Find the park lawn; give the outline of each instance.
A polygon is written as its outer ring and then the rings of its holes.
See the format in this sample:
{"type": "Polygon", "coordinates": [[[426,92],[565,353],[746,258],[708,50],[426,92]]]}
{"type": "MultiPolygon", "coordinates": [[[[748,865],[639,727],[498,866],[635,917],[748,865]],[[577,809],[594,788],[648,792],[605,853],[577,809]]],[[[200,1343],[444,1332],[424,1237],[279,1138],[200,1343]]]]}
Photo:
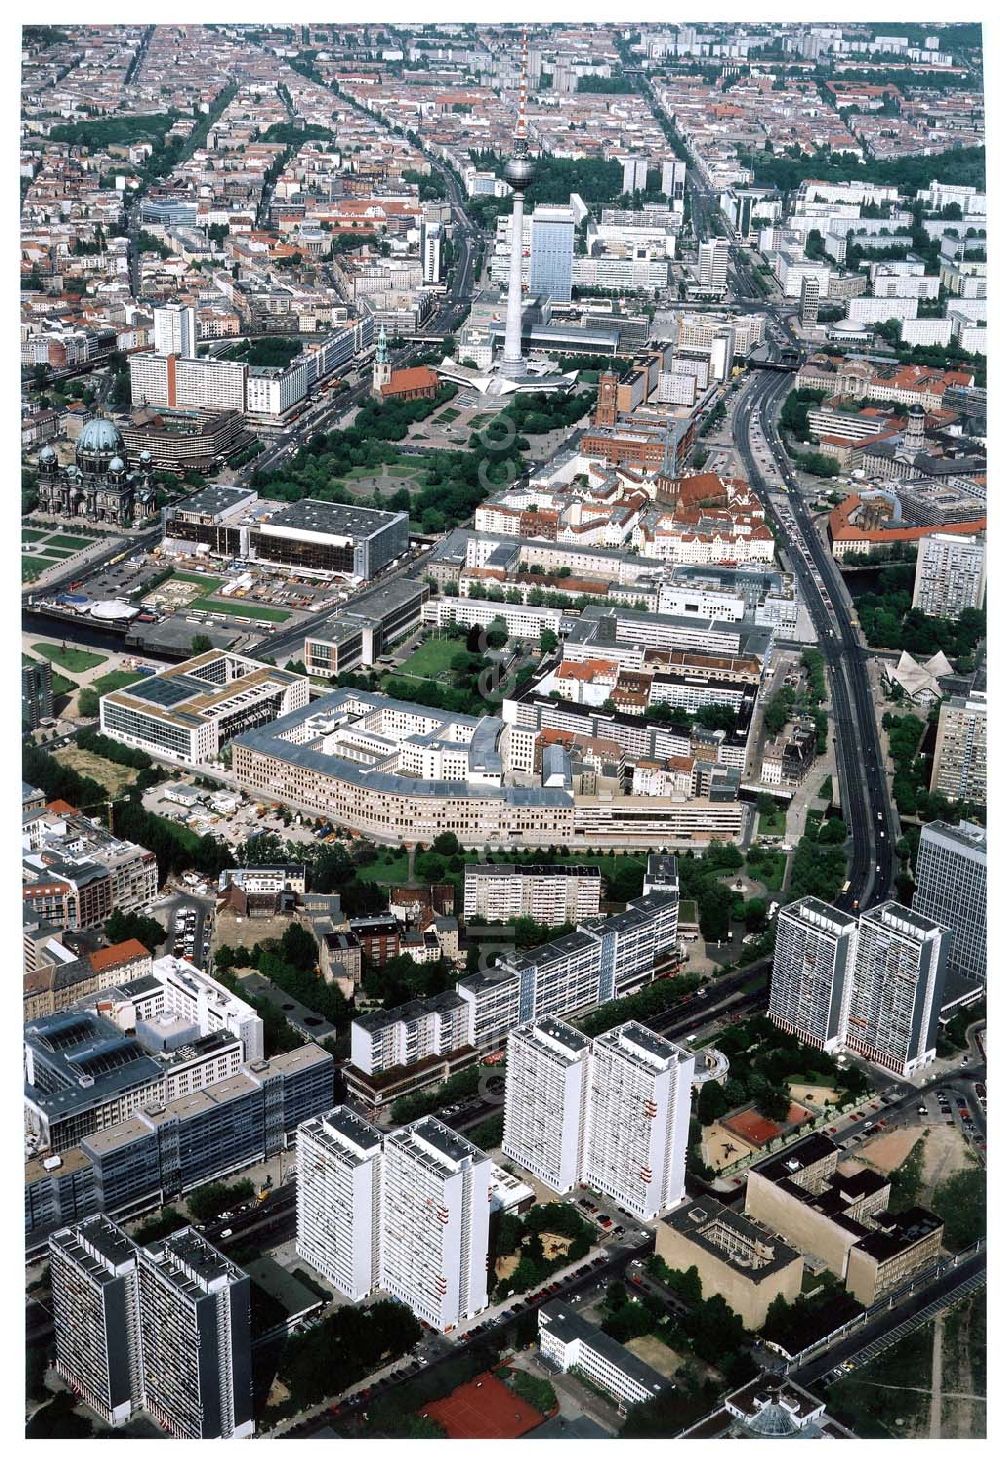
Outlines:
{"type": "Polygon", "coordinates": [[[457,420],[461,412],[453,407],[450,407],[440,412],[432,421],[436,425],[450,424],[457,420]]]}
{"type": "Polygon", "coordinates": [[[822,784],[818,792],[819,798],[823,799],[832,800],[833,792],[832,778],[829,774],[822,784]]]}
{"type": "Polygon", "coordinates": [[[787,813],[785,808],[776,806],[767,816],[760,817],[758,821],[757,834],[763,836],[783,836],[786,828],[786,819],[787,813]]]}
{"type": "Polygon", "coordinates": [[[218,613],[223,615],[255,619],[266,622],[285,623],[291,618],[290,612],[252,603],[228,600],[213,600],[206,598],[198,598],[189,607],[210,614],[218,613]]]}
{"type": "Polygon", "coordinates": [[[180,571],[174,571],[168,581],[195,584],[203,588],[205,596],[215,592],[222,586],[224,579],[217,577],[180,571]]]}
{"type": "Polygon", "coordinates": [[[415,650],[394,672],[400,675],[428,679],[436,679],[440,674],[449,670],[453,658],[464,649],[463,642],[457,639],[429,639],[415,650]]]}
{"type": "Polygon", "coordinates": [[[679,903],[678,913],[680,922],[685,925],[697,924],[698,920],[698,906],[696,901],[692,899],[682,899],[679,903]]]}
{"type": "Polygon", "coordinates": [[[53,535],[46,541],[46,549],[54,547],[65,547],[79,550],[92,544],[92,539],[68,535],[53,535]]]}
{"type": "Polygon", "coordinates": [[[114,670],[96,679],[88,686],[96,691],[99,695],[109,693],[128,686],[144,676],[133,671],[114,670]]]}
{"type": "Polygon", "coordinates": [[[22,581],[32,582],[48,568],[58,564],[60,560],[55,557],[46,557],[34,555],[28,557],[22,557],[22,581]]]}
{"type": "Polygon", "coordinates": [[[781,889],[784,877],[787,854],[783,852],[772,852],[768,861],[746,867],[746,873],[754,879],[762,882],[773,893],[778,893],[781,889]]]}
{"type": "Polygon", "coordinates": [[[409,857],[405,855],[396,859],[382,852],[375,861],[368,865],[357,869],[357,880],[396,885],[405,884],[408,878],[409,857]]]}
{"type": "Polygon", "coordinates": [[[40,529],[23,527],[21,532],[22,540],[28,542],[35,542],[40,540],[47,536],[47,531],[40,529]]]}
{"type": "Polygon", "coordinates": [[[414,465],[403,463],[397,463],[387,466],[386,471],[389,476],[400,478],[422,479],[425,474],[425,469],[414,465]]]}
{"type": "Polygon", "coordinates": [[[73,556],[77,553],[78,549],[74,548],[53,547],[50,543],[46,543],[44,547],[45,556],[54,560],[61,561],[73,556]]]}
{"type": "Polygon", "coordinates": [[[73,673],[82,673],[99,666],[107,661],[107,655],[100,654],[59,644],[39,642],[32,645],[32,650],[73,673]]]}
{"type": "Polygon", "coordinates": [[[490,421],[495,417],[490,413],[480,413],[471,419],[469,423],[470,430],[477,431],[488,425],[490,421]]]}

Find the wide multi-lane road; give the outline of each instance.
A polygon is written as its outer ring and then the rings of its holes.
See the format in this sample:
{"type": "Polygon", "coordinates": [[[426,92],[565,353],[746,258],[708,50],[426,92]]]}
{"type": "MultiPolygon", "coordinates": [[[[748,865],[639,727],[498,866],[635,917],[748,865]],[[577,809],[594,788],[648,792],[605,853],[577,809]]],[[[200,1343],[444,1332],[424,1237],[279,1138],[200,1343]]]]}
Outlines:
{"type": "Polygon", "coordinates": [[[895,870],[891,804],[880,750],[875,710],[867,668],[867,652],[859,642],[839,574],[803,500],[777,431],[777,414],[790,382],[790,375],[761,370],[744,386],[733,414],[733,439],[744,461],[752,485],[783,529],[786,560],[795,573],[801,594],[818,635],[818,645],[826,662],[835,725],[837,769],[851,836],[850,880],[839,901],[849,909],[875,904],[892,895],[895,870]],[[767,452],[775,469],[763,470],[759,458],[767,452]]]}

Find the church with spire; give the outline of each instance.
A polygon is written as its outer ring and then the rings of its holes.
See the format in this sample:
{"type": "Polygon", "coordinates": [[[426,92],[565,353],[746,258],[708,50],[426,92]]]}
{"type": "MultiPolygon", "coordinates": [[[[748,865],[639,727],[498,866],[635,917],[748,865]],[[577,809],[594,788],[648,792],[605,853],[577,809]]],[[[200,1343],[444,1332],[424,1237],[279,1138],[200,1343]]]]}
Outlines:
{"type": "Polygon", "coordinates": [[[426,366],[414,366],[394,371],[391,365],[387,335],[383,322],[377,339],[372,380],[372,398],[378,402],[432,399],[438,394],[439,378],[437,371],[426,366]]]}

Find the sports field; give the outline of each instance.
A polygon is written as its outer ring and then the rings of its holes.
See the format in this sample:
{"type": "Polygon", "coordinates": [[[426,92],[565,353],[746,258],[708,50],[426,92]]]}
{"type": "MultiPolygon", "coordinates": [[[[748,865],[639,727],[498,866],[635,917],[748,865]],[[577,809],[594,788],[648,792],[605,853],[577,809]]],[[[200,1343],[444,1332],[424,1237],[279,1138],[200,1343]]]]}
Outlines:
{"type": "Polygon", "coordinates": [[[451,1439],[510,1439],[519,1438],[541,1424],[545,1417],[488,1371],[457,1388],[449,1395],[426,1406],[421,1412],[439,1423],[451,1439]]]}
{"type": "Polygon", "coordinates": [[[190,607],[207,614],[214,614],[255,619],[266,622],[285,623],[292,615],[287,611],[240,600],[199,598],[190,607]]]}

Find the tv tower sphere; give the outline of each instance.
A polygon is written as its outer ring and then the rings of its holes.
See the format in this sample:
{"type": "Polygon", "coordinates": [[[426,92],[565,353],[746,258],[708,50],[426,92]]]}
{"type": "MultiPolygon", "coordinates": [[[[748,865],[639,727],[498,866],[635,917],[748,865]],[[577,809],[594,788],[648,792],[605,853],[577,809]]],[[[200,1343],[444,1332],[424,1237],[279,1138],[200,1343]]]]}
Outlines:
{"type": "Polygon", "coordinates": [[[504,177],[514,190],[518,192],[524,192],[535,177],[536,169],[534,159],[525,153],[519,150],[507,160],[504,170],[504,177]]]}

